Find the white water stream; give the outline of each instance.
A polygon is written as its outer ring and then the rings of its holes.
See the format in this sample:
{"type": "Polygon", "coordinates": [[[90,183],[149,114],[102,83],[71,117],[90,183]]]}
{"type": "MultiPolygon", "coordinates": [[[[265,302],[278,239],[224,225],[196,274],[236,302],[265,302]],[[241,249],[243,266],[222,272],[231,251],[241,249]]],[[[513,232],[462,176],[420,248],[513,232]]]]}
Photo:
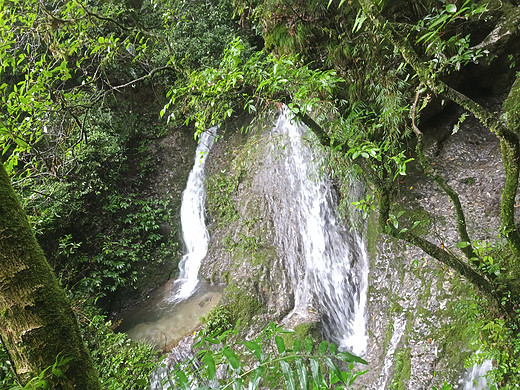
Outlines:
{"type": "Polygon", "coordinates": [[[382,390],[386,389],[389,377],[390,371],[392,368],[393,359],[398,345],[404,334],[405,329],[406,325],[406,318],[404,313],[395,318],[393,324],[393,330],[391,338],[384,359],[384,364],[380,375],[378,380],[377,387],[382,390]]]}
{"type": "Polygon", "coordinates": [[[183,237],[186,253],[181,260],[179,265],[180,271],[180,275],[176,282],[178,285],[178,292],[172,297],[171,301],[181,301],[191,296],[195,291],[199,282],[199,278],[198,273],[203,259],[207,254],[209,239],[209,235],[206,227],[205,214],[205,205],[204,168],[207,156],[214,142],[216,134],[216,126],[202,133],[200,141],[197,148],[194,165],[188,179],[187,186],[182,196],[181,211],[181,220],[183,237]]]}
{"type": "Polygon", "coordinates": [[[363,355],[367,346],[367,339],[365,320],[368,261],[364,243],[358,234],[347,230],[340,222],[336,212],[338,198],[331,181],[323,171],[321,158],[314,153],[305,137],[309,130],[304,126],[294,122],[290,114],[283,112],[272,130],[273,138],[281,138],[281,144],[273,144],[273,155],[279,155],[271,164],[275,177],[276,194],[285,194],[272,202],[276,208],[273,213],[276,244],[290,277],[294,294],[294,309],[286,318],[285,323],[299,322],[293,317],[308,318],[318,314],[322,316],[325,336],[342,348],[349,349],[358,354],[363,355]]]}
{"type": "Polygon", "coordinates": [[[199,282],[198,274],[201,263],[207,252],[209,237],[205,222],[205,208],[204,167],[210,149],[214,143],[216,128],[212,128],[202,134],[197,148],[193,167],[189,176],[186,188],[182,195],[181,214],[182,229],[186,253],[179,264],[180,270],[180,277],[174,281],[169,281],[152,293],[142,304],[134,306],[124,314],[124,321],[119,330],[127,333],[132,339],[147,342],[159,349],[167,349],[181,340],[187,335],[192,333],[200,322],[200,317],[207,315],[220,299],[221,288],[209,286],[205,283],[199,282]]]}
{"type": "Polygon", "coordinates": [[[464,379],[462,390],[482,390],[487,389],[489,385],[486,376],[487,372],[492,369],[492,364],[491,360],[486,360],[482,364],[476,365],[478,364],[473,365],[468,371],[464,379]]]}

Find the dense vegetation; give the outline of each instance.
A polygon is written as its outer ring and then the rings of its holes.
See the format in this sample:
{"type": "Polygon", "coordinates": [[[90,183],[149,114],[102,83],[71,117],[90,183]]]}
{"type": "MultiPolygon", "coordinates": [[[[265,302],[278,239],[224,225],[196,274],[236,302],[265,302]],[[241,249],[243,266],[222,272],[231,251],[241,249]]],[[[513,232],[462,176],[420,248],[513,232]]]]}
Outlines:
{"type": "MultiPolygon", "coordinates": [[[[172,223],[174,205],[149,194],[150,177],[155,167],[149,150],[154,141],[172,131],[200,131],[209,126],[253,114],[257,122],[268,112],[284,104],[316,134],[331,154],[330,167],[340,182],[345,168],[355,169],[368,188],[367,196],[354,203],[363,213],[377,212],[380,231],[418,247],[470,281],[479,295],[462,309],[464,323],[471,323],[483,356],[495,361],[495,382],[503,388],[519,387],[520,343],[519,285],[520,233],[515,213],[520,165],[520,92],[518,30],[520,9],[516,1],[445,1],[441,0],[393,1],[302,1],[298,0],[238,1],[74,1],[0,0],[0,95],[0,141],[4,166],[21,198],[38,239],[63,288],[68,292],[105,388],[142,388],[153,365],[153,351],[112,333],[98,308],[110,310],[110,302],[152,287],[144,269],[173,269],[174,263],[165,259],[177,258],[174,229],[163,230],[162,225],[172,223]],[[505,179],[500,209],[501,227],[485,245],[472,239],[464,207],[449,179],[449,172],[433,164],[424,144],[430,135],[425,124],[449,102],[464,108],[459,123],[471,114],[500,142],[505,179]],[[414,204],[398,204],[399,180],[414,164],[442,189],[454,205],[457,237],[449,249],[431,239],[426,222],[409,213],[414,204]]],[[[15,379],[5,363],[1,363],[0,380],[7,385],[15,379]]],[[[7,361],[6,351],[0,350],[1,362],[7,361]]],[[[277,338],[278,353],[286,352],[277,338]]],[[[232,367],[238,362],[224,355],[232,367]]]]}

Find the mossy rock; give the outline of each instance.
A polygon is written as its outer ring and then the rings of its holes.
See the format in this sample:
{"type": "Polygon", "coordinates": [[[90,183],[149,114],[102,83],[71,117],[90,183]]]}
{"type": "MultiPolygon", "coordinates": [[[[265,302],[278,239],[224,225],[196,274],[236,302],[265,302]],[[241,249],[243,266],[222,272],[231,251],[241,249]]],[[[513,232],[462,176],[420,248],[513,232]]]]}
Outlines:
{"type": "Polygon", "coordinates": [[[395,355],[395,363],[394,374],[392,383],[390,387],[391,390],[403,390],[407,389],[405,383],[410,379],[411,371],[411,352],[410,348],[404,348],[397,351],[395,355]]]}
{"type": "Polygon", "coordinates": [[[233,322],[231,313],[229,307],[225,305],[217,305],[211,309],[207,316],[200,318],[204,325],[203,331],[205,335],[210,335],[215,336],[219,335],[228,330],[234,329],[233,322]]]}
{"type": "Polygon", "coordinates": [[[313,322],[314,323],[302,323],[294,327],[294,332],[288,333],[283,334],[283,338],[285,343],[289,348],[293,348],[295,340],[300,340],[303,344],[308,337],[313,341],[314,346],[322,339],[320,332],[320,328],[317,323],[313,322]]]}
{"type": "Polygon", "coordinates": [[[235,284],[230,284],[225,290],[223,294],[225,305],[229,312],[229,317],[234,326],[238,325],[241,328],[246,328],[254,317],[264,311],[264,306],[251,294],[245,291],[235,284]]]}

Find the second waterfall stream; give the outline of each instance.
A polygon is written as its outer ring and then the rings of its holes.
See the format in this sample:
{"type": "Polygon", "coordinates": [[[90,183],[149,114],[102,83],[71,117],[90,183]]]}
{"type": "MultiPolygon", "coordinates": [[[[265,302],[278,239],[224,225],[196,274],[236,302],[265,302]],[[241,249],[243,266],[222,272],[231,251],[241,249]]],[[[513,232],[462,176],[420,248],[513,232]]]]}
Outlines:
{"type": "Polygon", "coordinates": [[[323,161],[313,150],[308,139],[314,137],[304,125],[297,124],[288,112],[282,112],[272,130],[272,138],[279,140],[271,145],[273,159],[270,164],[278,194],[286,194],[272,203],[277,207],[273,212],[276,246],[290,276],[294,299],[294,308],[287,316],[285,321],[290,323],[293,316],[305,317],[317,311],[322,317],[322,323],[325,337],[345,349],[349,349],[360,356],[365,352],[368,339],[366,333],[365,318],[368,269],[368,260],[364,243],[359,235],[347,229],[341,222],[337,214],[338,197],[330,179],[323,171],[323,161]],[[282,145],[283,152],[276,151],[282,145]]]}
{"type": "Polygon", "coordinates": [[[183,193],[181,207],[181,222],[183,239],[185,247],[185,253],[179,265],[180,271],[180,275],[176,283],[178,284],[178,291],[172,299],[174,301],[186,299],[194,293],[199,281],[198,273],[202,262],[207,253],[209,240],[209,235],[206,227],[205,214],[205,201],[206,199],[204,185],[204,168],[208,154],[215,140],[217,128],[213,127],[202,134],[197,148],[194,165],[190,173],[185,191],[183,193]]]}

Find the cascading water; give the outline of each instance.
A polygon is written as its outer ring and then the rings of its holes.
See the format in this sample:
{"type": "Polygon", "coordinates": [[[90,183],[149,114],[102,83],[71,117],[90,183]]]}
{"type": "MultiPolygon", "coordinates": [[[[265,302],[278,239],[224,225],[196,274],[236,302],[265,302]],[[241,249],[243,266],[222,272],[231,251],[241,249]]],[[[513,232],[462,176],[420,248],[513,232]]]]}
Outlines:
{"type": "MultiPolygon", "coordinates": [[[[340,222],[336,213],[337,199],[332,182],[323,172],[321,163],[305,139],[306,127],[295,124],[288,113],[282,113],[271,132],[270,152],[265,155],[264,175],[271,181],[265,181],[262,196],[268,208],[267,212],[274,228],[273,243],[277,248],[279,264],[289,276],[295,307],[286,317],[286,323],[297,323],[320,316],[326,337],[344,349],[349,349],[358,354],[364,354],[367,343],[365,316],[368,264],[364,243],[359,236],[347,230],[340,222]]],[[[167,381],[168,366],[178,363],[185,356],[177,352],[178,346],[169,356],[165,367],[155,372],[152,379],[152,389],[163,389],[161,382],[167,381]]],[[[185,273],[189,257],[189,251],[182,265],[185,273]]],[[[189,291],[192,287],[187,288],[174,297],[179,300],[183,291],[189,291]]],[[[180,277],[189,280],[183,272],[180,277]]],[[[185,282],[188,286],[193,286],[193,282],[185,282]]]]}
{"type": "Polygon", "coordinates": [[[291,322],[294,317],[309,318],[318,313],[323,316],[323,326],[326,337],[343,348],[352,350],[358,354],[364,354],[367,344],[365,318],[366,296],[368,272],[368,262],[364,244],[358,235],[347,230],[340,222],[336,214],[337,198],[330,180],[322,171],[322,165],[305,140],[306,127],[295,123],[290,114],[283,112],[272,130],[275,139],[279,136],[282,140],[283,155],[276,151],[280,144],[272,145],[274,159],[271,163],[272,174],[277,177],[277,194],[285,194],[270,201],[274,206],[273,214],[276,244],[291,280],[294,294],[294,309],[286,318],[286,322],[291,322]]]}
{"type": "Polygon", "coordinates": [[[482,390],[488,388],[489,385],[486,376],[487,372],[492,369],[492,363],[489,359],[478,365],[476,364],[470,369],[469,369],[464,379],[463,386],[462,390],[482,390]]]}
{"type": "Polygon", "coordinates": [[[390,339],[387,351],[384,358],[384,364],[376,387],[382,390],[386,389],[393,360],[398,344],[403,336],[405,330],[406,324],[406,320],[404,312],[398,317],[394,320],[392,328],[393,330],[392,335],[390,339]]]}
{"type": "Polygon", "coordinates": [[[176,283],[178,284],[178,291],[172,298],[173,302],[183,300],[191,296],[194,292],[199,282],[198,274],[203,258],[207,255],[209,236],[206,226],[205,210],[204,168],[208,153],[213,145],[216,134],[216,127],[213,127],[202,133],[196,152],[195,162],[188,179],[187,186],[182,196],[181,213],[181,220],[183,236],[186,252],[179,265],[180,271],[180,275],[176,283]]]}
{"type": "Polygon", "coordinates": [[[125,332],[133,339],[147,342],[158,348],[169,348],[195,329],[200,322],[200,317],[208,314],[218,301],[221,294],[221,289],[215,286],[209,286],[205,283],[199,283],[198,274],[202,259],[206,256],[208,246],[209,236],[206,228],[204,206],[205,200],[204,177],[204,167],[208,153],[215,140],[216,128],[212,128],[202,134],[196,153],[194,165],[188,179],[187,185],[182,197],[181,212],[181,221],[186,253],[180,263],[180,278],[174,281],[169,281],[154,292],[142,304],[134,306],[124,314],[125,319],[119,330],[125,332]]]}

